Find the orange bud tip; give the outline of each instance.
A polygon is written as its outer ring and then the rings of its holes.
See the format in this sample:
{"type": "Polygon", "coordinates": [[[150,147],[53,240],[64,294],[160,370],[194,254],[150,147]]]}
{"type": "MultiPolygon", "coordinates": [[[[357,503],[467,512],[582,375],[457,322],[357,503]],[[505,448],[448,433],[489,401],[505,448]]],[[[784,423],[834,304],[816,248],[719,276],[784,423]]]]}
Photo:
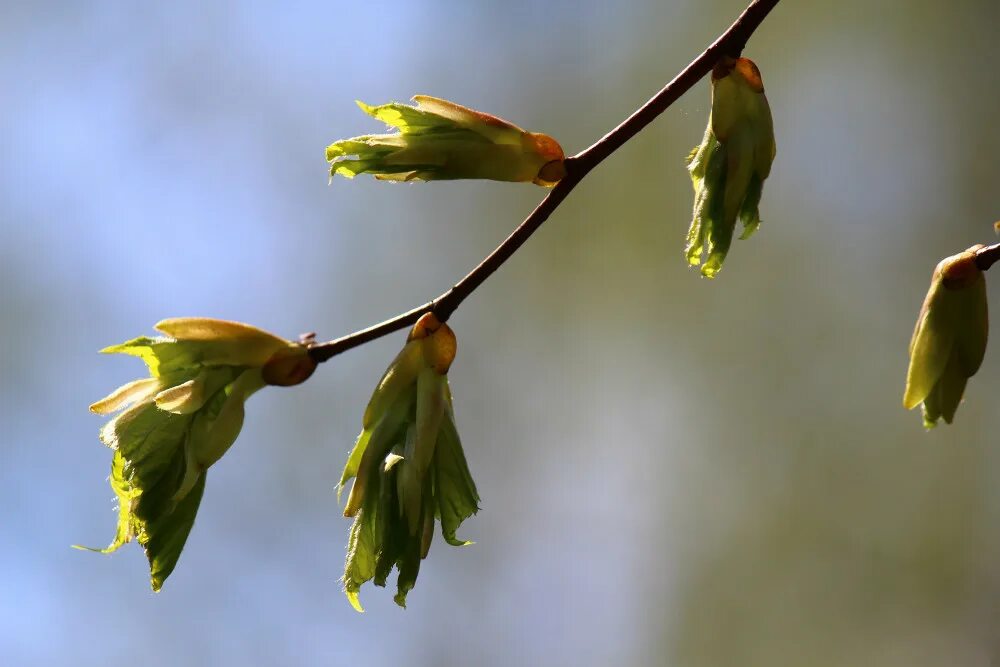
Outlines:
{"type": "Polygon", "coordinates": [[[441,322],[433,312],[427,312],[419,318],[410,331],[408,336],[407,341],[417,340],[425,338],[435,332],[442,326],[441,322]]]}
{"type": "Polygon", "coordinates": [[[750,59],[744,58],[734,58],[730,56],[723,56],[714,67],[712,73],[712,81],[715,82],[728,76],[735,70],[736,74],[742,77],[752,90],[757,93],[763,93],[764,89],[760,72],[756,65],[750,59]]]}
{"type": "Polygon", "coordinates": [[[560,161],[564,159],[565,155],[560,145],[555,139],[548,135],[540,133],[529,133],[533,141],[535,152],[540,156],[550,161],[560,161]]]}
{"type": "Polygon", "coordinates": [[[761,93],[765,92],[760,71],[753,61],[746,58],[741,58],[736,61],[735,66],[736,71],[744,78],[754,92],[761,93]]]}
{"type": "Polygon", "coordinates": [[[318,363],[309,356],[307,348],[303,347],[290,347],[279,350],[266,362],[262,369],[262,376],[267,385],[278,386],[293,386],[305,382],[314,372],[318,363]]]}
{"type": "Polygon", "coordinates": [[[944,259],[937,266],[937,270],[940,274],[944,287],[948,289],[962,289],[969,286],[981,276],[982,272],[976,262],[976,252],[985,246],[979,244],[969,248],[965,251],[944,259]]]}
{"type": "Polygon", "coordinates": [[[437,373],[442,375],[446,374],[454,360],[457,349],[457,339],[451,328],[446,324],[441,324],[439,329],[425,342],[425,358],[427,362],[437,373]]]}

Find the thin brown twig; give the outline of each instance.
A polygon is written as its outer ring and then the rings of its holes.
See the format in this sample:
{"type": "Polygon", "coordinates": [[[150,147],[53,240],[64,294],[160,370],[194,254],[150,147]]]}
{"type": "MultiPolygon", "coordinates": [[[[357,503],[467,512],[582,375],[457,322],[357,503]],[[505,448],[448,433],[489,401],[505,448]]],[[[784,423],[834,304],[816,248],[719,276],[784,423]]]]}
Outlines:
{"type": "Polygon", "coordinates": [[[1000,261],[1000,242],[981,248],[975,252],[975,265],[982,271],[987,271],[995,262],[1000,261]]]}
{"type": "Polygon", "coordinates": [[[575,187],[590,171],[636,135],[707,74],[723,55],[738,58],[750,37],[780,0],[754,0],[722,35],[645,104],[602,138],[580,153],[566,160],[567,174],[547,195],[534,210],[504,241],[477,266],[450,289],[431,301],[370,327],[330,341],[313,345],[310,349],[310,356],[318,362],[323,362],[342,352],[411,325],[425,312],[433,312],[442,321],[447,320],[463,301],[514,254],[549,217],[575,187]]]}

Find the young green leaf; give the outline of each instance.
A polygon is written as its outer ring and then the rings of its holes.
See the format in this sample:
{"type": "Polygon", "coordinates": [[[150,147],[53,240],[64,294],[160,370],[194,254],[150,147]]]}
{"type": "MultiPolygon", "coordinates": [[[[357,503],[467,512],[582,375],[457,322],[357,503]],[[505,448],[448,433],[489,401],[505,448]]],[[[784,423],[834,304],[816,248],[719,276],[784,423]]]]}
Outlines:
{"type": "Polygon", "coordinates": [[[338,174],[348,178],[367,172],[382,180],[408,181],[417,180],[486,179],[503,181],[528,182],[550,187],[565,176],[564,154],[558,143],[547,135],[529,132],[499,118],[438,98],[417,94],[414,106],[398,103],[371,106],[359,101],[358,105],[364,112],[396,129],[398,133],[360,136],[335,142],[326,148],[326,159],[331,165],[331,178],[338,174]]]}

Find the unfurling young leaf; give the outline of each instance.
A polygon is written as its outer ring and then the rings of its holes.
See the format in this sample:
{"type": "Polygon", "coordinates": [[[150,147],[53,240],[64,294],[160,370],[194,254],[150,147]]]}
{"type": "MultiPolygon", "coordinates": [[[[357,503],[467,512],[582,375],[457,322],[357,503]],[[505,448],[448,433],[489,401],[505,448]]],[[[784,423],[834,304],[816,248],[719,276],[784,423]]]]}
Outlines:
{"type": "Polygon", "coordinates": [[[559,144],[550,136],[526,131],[500,118],[441,99],[423,95],[415,95],[415,106],[398,103],[370,106],[358,101],[360,109],[400,131],[396,133],[360,136],[335,142],[326,148],[326,159],[331,165],[331,178],[338,174],[350,178],[363,173],[369,173],[382,180],[408,181],[415,180],[487,179],[501,181],[530,182],[550,188],[565,176],[564,154],[559,144]]]}
{"type": "Polygon", "coordinates": [[[223,456],[241,432],[246,398],[267,384],[289,385],[306,380],[315,367],[306,347],[242,323],[204,318],[176,318],[162,321],[155,326],[168,337],[141,337],[101,351],[138,356],[147,364],[151,377],[130,382],[90,407],[93,412],[104,415],[120,412],[100,430],[100,439],[114,451],[110,482],[119,502],[119,516],[115,539],[101,552],[111,553],[135,537],[143,547],[149,560],[152,589],[158,591],[175,566],[194,522],[204,488],[207,469],[223,456]]]}
{"type": "Polygon", "coordinates": [[[976,253],[983,245],[976,245],[963,252],[944,259],[935,267],[930,288],[923,303],[909,348],[910,359],[903,401],[904,408],[911,409],[922,403],[924,427],[931,429],[940,417],[950,424],[961,401],[968,378],[977,372],[985,355],[988,333],[988,314],[984,274],[976,264],[976,253]]]}
{"type": "Polygon", "coordinates": [[[704,277],[713,278],[721,269],[730,246],[738,217],[742,221],[744,230],[741,239],[747,239],[760,225],[759,205],[764,181],[769,174],[776,151],[771,113],[765,94],[759,70],[750,59],[725,57],[714,69],[712,75],[712,111],[702,143],[692,151],[687,160],[695,193],[692,222],[687,236],[686,255],[689,265],[698,266],[705,259],[700,271],[704,277]]]}
{"type": "Polygon", "coordinates": [[[358,595],[361,585],[370,580],[383,587],[394,565],[398,570],[396,603],[405,607],[406,596],[415,584],[421,560],[426,557],[433,536],[435,517],[440,520],[442,533],[448,543],[457,546],[468,544],[455,537],[460,524],[478,511],[479,498],[458,437],[447,374],[456,352],[456,339],[450,328],[428,312],[414,325],[403,348],[382,377],[363,416],[363,428],[348,459],[338,487],[338,494],[349,479],[355,479],[343,514],[354,519],[349,538],[343,583],[348,599],[357,611],[362,611],[358,595]]]}

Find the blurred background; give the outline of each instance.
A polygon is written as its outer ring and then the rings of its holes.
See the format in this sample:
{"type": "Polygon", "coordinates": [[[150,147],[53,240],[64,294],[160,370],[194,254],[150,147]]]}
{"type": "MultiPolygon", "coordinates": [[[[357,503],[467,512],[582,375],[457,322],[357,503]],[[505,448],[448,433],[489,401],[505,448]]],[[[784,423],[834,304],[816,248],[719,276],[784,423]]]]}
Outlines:
{"type": "Polygon", "coordinates": [[[0,665],[200,665],[275,664],[803,666],[990,665],[1000,658],[1000,421],[990,397],[1000,392],[1000,351],[993,346],[953,424],[924,433],[919,415],[901,409],[907,344],[935,262],[976,242],[991,242],[1000,207],[1000,87],[993,57],[1000,6],[995,0],[781,3],[752,39],[746,53],[760,65],[774,114],[778,155],[762,201],[763,227],[750,241],[736,241],[720,278],[707,282],[685,266],[682,251],[693,197],[683,158],[701,138],[710,108],[705,81],[588,177],[538,234],[453,316],[460,352],[450,375],[463,442],[482,497],[482,511],[460,531],[476,545],[458,550],[436,540],[405,611],[392,604],[392,589],[363,588],[364,616],[352,611],[338,585],[348,531],[333,490],[374,384],[405,338],[401,333],[343,354],[298,388],[265,390],[251,400],[240,441],[211,473],[198,519],[177,569],[160,594],[150,592],[145,558],[136,544],[106,557],[71,550],[69,544],[107,545],[116,524],[108,463],[89,404],[144,371],[137,359],[97,356],[98,348],[148,333],[160,318],[198,314],[246,321],[289,337],[311,330],[330,339],[393,315],[444,291],[507,235],[545,194],[533,186],[495,183],[384,184],[366,178],[328,183],[322,149],[334,139],[380,130],[352,101],[378,103],[428,92],[557,136],[569,154],[589,146],[670,79],[742,12],[744,0],[486,2],[72,3],[41,0],[0,5],[3,177],[0,181],[0,385],[4,439],[0,449],[0,665]]]}

